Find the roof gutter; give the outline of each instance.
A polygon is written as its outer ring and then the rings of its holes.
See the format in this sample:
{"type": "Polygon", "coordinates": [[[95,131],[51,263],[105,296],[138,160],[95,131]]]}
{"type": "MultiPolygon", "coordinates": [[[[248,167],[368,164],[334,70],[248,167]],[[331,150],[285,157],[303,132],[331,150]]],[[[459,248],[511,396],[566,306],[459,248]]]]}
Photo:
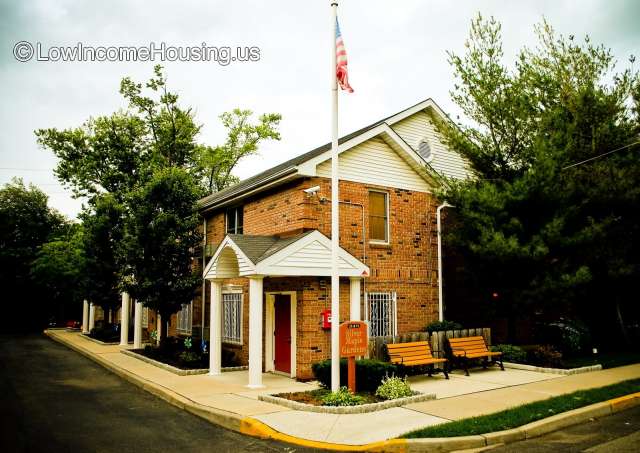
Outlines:
{"type": "Polygon", "coordinates": [[[264,179],[258,180],[239,191],[230,193],[209,201],[204,198],[198,202],[201,214],[213,209],[222,207],[230,204],[237,200],[258,192],[262,191],[291,179],[293,179],[298,176],[298,169],[296,165],[285,169],[264,179]]]}

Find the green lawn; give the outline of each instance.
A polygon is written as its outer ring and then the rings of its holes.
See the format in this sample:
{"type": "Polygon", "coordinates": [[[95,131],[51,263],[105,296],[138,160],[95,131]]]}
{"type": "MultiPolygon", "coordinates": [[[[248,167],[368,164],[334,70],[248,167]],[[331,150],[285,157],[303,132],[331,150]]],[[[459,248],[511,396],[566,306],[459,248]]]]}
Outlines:
{"type": "Polygon", "coordinates": [[[407,433],[401,437],[410,438],[439,437],[450,437],[475,435],[504,430],[513,428],[557,414],[632,393],[640,392],[640,379],[633,379],[616,384],[572,393],[524,405],[493,414],[470,418],[425,428],[407,433]]]}

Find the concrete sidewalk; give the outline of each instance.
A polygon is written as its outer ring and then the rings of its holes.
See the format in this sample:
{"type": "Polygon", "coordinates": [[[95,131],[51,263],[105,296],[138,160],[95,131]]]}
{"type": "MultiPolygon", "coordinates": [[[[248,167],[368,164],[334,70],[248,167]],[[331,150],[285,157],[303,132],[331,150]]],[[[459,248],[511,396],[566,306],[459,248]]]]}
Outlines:
{"type": "Polygon", "coordinates": [[[242,427],[253,426],[256,420],[281,433],[310,441],[349,445],[362,445],[394,438],[415,429],[468,417],[496,412],[515,406],[579,390],[602,386],[640,377],[640,364],[576,375],[565,376],[510,369],[502,371],[496,369],[472,370],[470,377],[453,372],[448,381],[440,377],[411,377],[412,388],[418,391],[437,394],[435,400],[363,414],[327,414],[297,411],[258,400],[258,395],[315,389],[317,385],[313,383],[301,383],[279,375],[265,373],[263,379],[266,389],[252,390],[246,388],[247,371],[228,372],[218,376],[199,375],[191,376],[179,376],[137,359],[120,353],[122,347],[117,345],[102,345],[89,341],[77,332],[56,330],[46,332],[52,338],[92,358],[115,372],[159,396],[198,415],[232,429],[243,431],[242,427]]]}

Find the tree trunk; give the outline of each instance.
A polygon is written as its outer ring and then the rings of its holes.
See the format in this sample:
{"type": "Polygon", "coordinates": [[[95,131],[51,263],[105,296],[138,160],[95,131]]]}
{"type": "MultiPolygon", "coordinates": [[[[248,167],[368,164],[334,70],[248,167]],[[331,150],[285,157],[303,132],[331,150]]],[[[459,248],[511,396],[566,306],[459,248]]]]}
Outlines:
{"type": "Polygon", "coordinates": [[[616,318],[623,338],[626,345],[630,347],[631,343],[624,321],[621,309],[621,305],[619,299],[616,299],[615,307],[616,309],[616,318]]]}

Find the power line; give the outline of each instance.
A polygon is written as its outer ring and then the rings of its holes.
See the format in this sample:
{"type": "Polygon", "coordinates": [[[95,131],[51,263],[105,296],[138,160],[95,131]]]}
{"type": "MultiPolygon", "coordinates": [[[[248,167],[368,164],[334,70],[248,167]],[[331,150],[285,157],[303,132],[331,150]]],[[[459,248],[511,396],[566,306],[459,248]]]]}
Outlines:
{"type": "Polygon", "coordinates": [[[587,159],[567,166],[562,168],[562,170],[564,170],[581,165],[608,155],[625,149],[631,147],[635,145],[640,144],[640,140],[635,142],[631,143],[621,147],[601,154],[587,159]]]}

